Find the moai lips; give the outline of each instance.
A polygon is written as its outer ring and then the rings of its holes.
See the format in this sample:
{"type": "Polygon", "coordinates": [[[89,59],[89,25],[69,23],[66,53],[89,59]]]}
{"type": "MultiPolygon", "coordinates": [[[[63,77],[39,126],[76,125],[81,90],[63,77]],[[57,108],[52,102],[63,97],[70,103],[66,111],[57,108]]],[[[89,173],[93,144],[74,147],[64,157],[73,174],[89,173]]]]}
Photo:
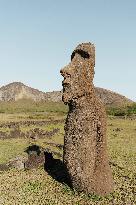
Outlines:
{"type": "Polygon", "coordinates": [[[82,191],[86,193],[92,193],[102,195],[108,194],[113,191],[113,182],[111,170],[108,161],[107,149],[106,134],[106,115],[104,106],[98,97],[96,97],[93,82],[95,62],[95,48],[93,44],[89,43],[82,43],[76,47],[71,56],[71,62],[60,71],[61,75],[65,78],[62,83],[63,87],[63,94],[62,98],[63,102],[69,106],[69,110],[65,125],[64,152],[63,160],[69,174],[72,186],[78,191],[82,191]]]}

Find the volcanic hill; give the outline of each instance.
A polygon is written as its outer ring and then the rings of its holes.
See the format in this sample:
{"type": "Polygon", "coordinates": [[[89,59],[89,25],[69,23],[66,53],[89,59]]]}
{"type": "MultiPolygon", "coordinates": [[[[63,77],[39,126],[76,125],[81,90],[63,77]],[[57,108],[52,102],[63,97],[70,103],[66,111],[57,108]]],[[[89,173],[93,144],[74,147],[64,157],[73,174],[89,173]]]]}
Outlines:
{"type": "MultiPolygon", "coordinates": [[[[44,92],[38,90],[25,85],[23,83],[19,82],[13,82],[0,88],[0,101],[6,101],[4,102],[11,101],[16,101],[20,99],[31,99],[37,102],[38,101],[50,101],[57,102],[61,101],[62,95],[62,91],[44,92]]],[[[104,103],[105,105],[114,106],[122,106],[124,105],[133,103],[134,102],[124,96],[109,90],[101,88],[95,87],[95,91],[97,95],[98,96],[99,96],[104,103]]]]}
{"type": "Polygon", "coordinates": [[[38,101],[45,100],[45,93],[38,90],[25,85],[23,83],[19,82],[15,82],[11,83],[7,85],[1,87],[0,90],[0,101],[6,101],[4,102],[11,101],[16,101],[20,99],[31,99],[35,101],[38,101]]]}

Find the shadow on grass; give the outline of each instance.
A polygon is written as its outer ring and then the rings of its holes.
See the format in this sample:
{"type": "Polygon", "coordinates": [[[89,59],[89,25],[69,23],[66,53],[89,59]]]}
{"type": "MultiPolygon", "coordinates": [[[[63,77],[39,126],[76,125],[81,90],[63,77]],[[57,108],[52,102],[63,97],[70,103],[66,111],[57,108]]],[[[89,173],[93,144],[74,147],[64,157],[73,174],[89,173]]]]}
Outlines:
{"type": "Polygon", "coordinates": [[[68,186],[72,188],[69,175],[65,166],[61,160],[59,159],[54,159],[52,155],[52,153],[47,152],[43,153],[45,154],[45,161],[44,168],[47,173],[54,179],[63,184],[67,184],[68,186]]]}
{"type": "MultiPolygon", "coordinates": [[[[28,159],[24,162],[24,166],[25,170],[28,169],[30,169],[37,168],[44,165],[44,169],[52,178],[61,183],[64,184],[68,185],[71,189],[72,188],[69,175],[67,170],[65,166],[61,160],[59,159],[54,159],[53,155],[54,153],[57,154],[59,154],[55,152],[53,153],[52,152],[39,146],[35,144],[33,145],[28,146],[25,151],[28,155],[28,159]]],[[[10,168],[9,167],[7,164],[0,164],[0,171],[6,171],[10,168]]],[[[18,168],[20,169],[19,165],[23,163],[21,158],[21,161],[20,158],[15,161],[17,162],[16,164],[14,163],[12,167],[18,168]]]]}
{"type": "Polygon", "coordinates": [[[52,153],[50,150],[46,149],[46,150],[41,147],[37,145],[31,145],[33,146],[29,146],[26,151],[28,154],[28,161],[24,164],[26,165],[25,167],[31,168],[36,167],[34,168],[38,167],[38,164],[43,165],[44,163],[44,170],[54,179],[61,183],[67,184],[67,185],[71,187],[70,178],[66,168],[62,161],[59,159],[54,159],[53,155],[54,154],[58,155],[62,157],[60,154],[61,153],[54,152],[52,153]]]}

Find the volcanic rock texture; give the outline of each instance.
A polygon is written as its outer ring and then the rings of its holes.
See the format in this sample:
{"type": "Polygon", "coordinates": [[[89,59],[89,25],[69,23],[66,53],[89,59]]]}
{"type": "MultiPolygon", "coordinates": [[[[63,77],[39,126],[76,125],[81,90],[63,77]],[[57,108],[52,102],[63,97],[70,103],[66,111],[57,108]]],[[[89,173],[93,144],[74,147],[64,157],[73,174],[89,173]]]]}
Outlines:
{"type": "Polygon", "coordinates": [[[72,186],[78,191],[82,191],[86,193],[93,193],[101,195],[105,195],[113,191],[113,182],[111,170],[108,161],[107,149],[106,136],[106,116],[105,109],[102,103],[99,99],[95,94],[93,82],[95,62],[95,48],[93,44],[89,43],[84,43],[77,46],[77,47],[73,52],[71,56],[71,62],[65,67],[60,71],[64,79],[62,83],[63,87],[63,94],[62,98],[65,104],[68,104],[69,110],[65,126],[64,151],[64,164],[66,165],[72,186]]]}

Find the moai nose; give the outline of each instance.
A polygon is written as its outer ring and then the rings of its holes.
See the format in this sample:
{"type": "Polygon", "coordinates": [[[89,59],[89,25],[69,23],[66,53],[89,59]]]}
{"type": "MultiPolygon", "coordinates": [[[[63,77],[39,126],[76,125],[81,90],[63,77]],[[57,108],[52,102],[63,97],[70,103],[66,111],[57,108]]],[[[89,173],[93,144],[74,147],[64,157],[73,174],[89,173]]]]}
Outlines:
{"type": "Polygon", "coordinates": [[[66,66],[60,70],[60,72],[63,77],[66,77],[70,75],[70,69],[69,65],[67,66],[66,66]]]}
{"type": "Polygon", "coordinates": [[[65,74],[64,68],[60,70],[61,75],[64,77],[64,72],[65,74]]]}

